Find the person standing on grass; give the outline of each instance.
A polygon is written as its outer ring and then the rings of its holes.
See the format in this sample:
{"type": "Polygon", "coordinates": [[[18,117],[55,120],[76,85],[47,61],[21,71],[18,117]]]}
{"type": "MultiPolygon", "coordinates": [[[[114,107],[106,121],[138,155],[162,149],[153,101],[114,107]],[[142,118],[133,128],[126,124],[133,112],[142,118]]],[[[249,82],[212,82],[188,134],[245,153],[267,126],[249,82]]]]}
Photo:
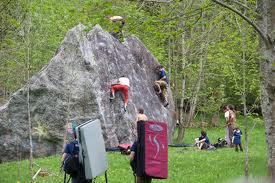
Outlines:
{"type": "MultiPolygon", "coordinates": [[[[135,141],[131,147],[131,152],[129,156],[130,160],[130,164],[135,175],[136,175],[137,163],[137,141],[135,141]]],[[[139,177],[141,176],[136,176],[136,180],[134,180],[138,183],[151,183],[152,179],[153,178],[145,176],[139,177]]]]}
{"type": "Polygon", "coordinates": [[[231,105],[227,105],[223,107],[224,114],[226,122],[225,126],[224,126],[226,129],[226,140],[229,146],[232,147],[233,147],[232,141],[233,135],[234,125],[236,121],[236,115],[234,111],[234,107],[231,105]]]}
{"type": "MultiPolygon", "coordinates": [[[[73,136],[73,140],[66,144],[65,148],[64,148],[61,160],[62,160],[62,162],[63,166],[67,157],[68,159],[68,156],[71,156],[75,158],[74,161],[78,161],[73,164],[74,166],[78,166],[73,169],[79,169],[79,167],[80,167],[78,158],[79,156],[79,146],[78,142],[76,138],[76,134],[74,131],[72,135],[73,136]]],[[[70,175],[72,183],[76,183],[80,182],[78,180],[79,173],[78,171],[70,175]]]]}
{"type": "Polygon", "coordinates": [[[136,122],[141,121],[148,121],[148,117],[144,114],[144,110],[141,108],[139,108],[138,111],[137,118],[136,122]]]}
{"type": "Polygon", "coordinates": [[[137,135],[137,122],[140,121],[148,121],[148,117],[144,114],[144,111],[141,107],[140,109],[139,107],[137,117],[136,116],[136,121],[135,121],[133,125],[132,123],[132,127],[135,139],[136,139],[137,135]]]}
{"type": "Polygon", "coordinates": [[[240,149],[240,151],[244,151],[243,150],[241,143],[241,138],[242,134],[241,130],[237,127],[234,129],[233,136],[233,144],[235,145],[235,149],[237,153],[238,151],[238,145],[240,149]]]}
{"type": "MultiPolygon", "coordinates": [[[[61,158],[62,162],[62,166],[64,169],[66,158],[68,162],[68,160],[69,156],[73,157],[74,161],[74,163],[68,166],[74,166],[73,169],[75,170],[73,174],[71,175],[70,175],[72,183],[88,183],[88,182],[85,178],[84,170],[82,165],[80,164],[79,159],[79,143],[76,136],[76,126],[73,126],[70,130],[70,132],[72,132],[71,136],[69,136],[71,139],[65,146],[63,150],[63,153],[61,158]]],[[[66,181],[66,176],[64,177],[64,181],[66,181]]],[[[66,173],[64,174],[66,175],[66,173]]]]}
{"type": "MultiPolygon", "coordinates": [[[[131,150],[130,156],[129,154],[130,164],[132,169],[134,173],[134,175],[136,175],[137,163],[137,140],[135,140],[135,141],[131,147],[130,152],[131,150]]],[[[138,111],[137,117],[135,125],[135,130],[134,135],[137,136],[137,122],[140,121],[148,121],[148,117],[144,114],[144,110],[141,108],[139,108],[138,111]]],[[[135,181],[138,183],[151,183],[152,178],[150,177],[141,177],[137,176],[135,181]]]]}

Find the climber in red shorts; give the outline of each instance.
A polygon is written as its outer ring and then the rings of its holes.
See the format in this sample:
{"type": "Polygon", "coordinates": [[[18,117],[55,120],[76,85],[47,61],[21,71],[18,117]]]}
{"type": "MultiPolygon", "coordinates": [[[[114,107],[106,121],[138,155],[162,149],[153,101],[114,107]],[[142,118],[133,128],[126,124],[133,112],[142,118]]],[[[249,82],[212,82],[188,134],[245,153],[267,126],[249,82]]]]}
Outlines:
{"type": "Polygon", "coordinates": [[[128,103],[128,92],[130,85],[129,79],[127,77],[123,76],[121,76],[117,81],[116,83],[111,85],[111,96],[110,98],[112,101],[115,97],[115,92],[117,91],[121,91],[123,92],[124,100],[124,110],[126,111],[128,103]]]}

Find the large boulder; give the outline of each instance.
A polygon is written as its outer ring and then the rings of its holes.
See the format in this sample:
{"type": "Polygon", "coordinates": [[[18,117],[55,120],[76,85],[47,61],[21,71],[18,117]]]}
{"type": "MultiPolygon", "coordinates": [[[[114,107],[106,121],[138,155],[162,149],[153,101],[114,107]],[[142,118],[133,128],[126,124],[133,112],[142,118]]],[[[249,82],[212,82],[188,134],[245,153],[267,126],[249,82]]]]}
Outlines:
{"type": "Polygon", "coordinates": [[[0,107],[0,144],[2,145],[0,151],[0,160],[4,161],[16,159],[19,151],[24,158],[29,154],[27,99],[27,93],[28,87],[30,92],[30,111],[33,130],[33,148],[35,156],[42,156],[49,155],[61,152],[67,122],[74,121],[80,124],[89,120],[99,119],[101,121],[106,147],[112,147],[116,146],[120,143],[132,143],[135,137],[133,125],[135,121],[138,108],[143,108],[149,119],[165,122],[169,125],[169,141],[174,127],[173,123],[174,105],[170,88],[168,91],[169,106],[165,108],[155,93],[153,86],[154,82],[157,78],[155,68],[159,63],[139,40],[133,36],[126,39],[124,43],[121,43],[103,30],[97,25],[88,33],[85,32],[86,27],[80,24],[68,32],[56,54],[42,70],[31,78],[25,86],[12,95],[8,103],[0,107]],[[127,113],[123,109],[123,99],[120,92],[118,92],[114,101],[110,102],[109,97],[110,82],[114,79],[122,75],[126,76],[130,79],[129,102],[127,113]]]}

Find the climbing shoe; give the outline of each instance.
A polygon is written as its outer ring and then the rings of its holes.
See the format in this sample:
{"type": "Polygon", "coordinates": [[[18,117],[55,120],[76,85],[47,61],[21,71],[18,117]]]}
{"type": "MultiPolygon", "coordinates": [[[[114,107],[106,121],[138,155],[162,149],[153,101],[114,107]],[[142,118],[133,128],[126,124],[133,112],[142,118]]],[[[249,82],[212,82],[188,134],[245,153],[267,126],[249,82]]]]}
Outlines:
{"type": "Polygon", "coordinates": [[[110,99],[111,100],[115,99],[115,97],[111,92],[109,100],[110,99]]]}

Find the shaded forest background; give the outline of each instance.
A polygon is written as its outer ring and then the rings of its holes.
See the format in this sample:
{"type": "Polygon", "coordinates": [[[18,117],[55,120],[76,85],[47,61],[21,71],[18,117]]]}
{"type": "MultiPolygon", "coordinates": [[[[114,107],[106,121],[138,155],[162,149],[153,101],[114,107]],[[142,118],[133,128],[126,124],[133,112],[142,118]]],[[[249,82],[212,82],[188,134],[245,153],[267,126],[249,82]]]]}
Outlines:
{"type": "MultiPolygon", "coordinates": [[[[125,36],[133,34],[139,38],[166,69],[168,73],[170,82],[177,108],[178,121],[182,124],[190,126],[193,119],[197,114],[201,114],[202,121],[212,122],[219,114],[221,106],[228,103],[234,104],[241,113],[243,103],[246,102],[249,112],[260,114],[259,81],[259,70],[258,35],[245,21],[232,12],[224,10],[209,0],[188,0],[182,1],[178,0],[168,3],[122,0],[112,1],[106,0],[64,1],[46,0],[48,1],[7,0],[0,2],[0,21],[1,25],[0,32],[0,104],[6,102],[12,93],[27,83],[27,74],[28,66],[26,57],[30,57],[30,71],[32,76],[46,65],[53,56],[68,30],[79,23],[86,25],[88,32],[94,25],[98,24],[108,31],[112,31],[112,24],[106,17],[110,15],[122,15],[126,20],[126,25],[124,29],[125,36]],[[30,47],[30,52],[26,51],[30,47]],[[209,117],[213,119],[203,119],[209,117]]],[[[257,16],[254,11],[257,7],[255,0],[246,1],[247,7],[255,7],[255,9],[242,8],[246,15],[252,18],[257,16]]]]}

